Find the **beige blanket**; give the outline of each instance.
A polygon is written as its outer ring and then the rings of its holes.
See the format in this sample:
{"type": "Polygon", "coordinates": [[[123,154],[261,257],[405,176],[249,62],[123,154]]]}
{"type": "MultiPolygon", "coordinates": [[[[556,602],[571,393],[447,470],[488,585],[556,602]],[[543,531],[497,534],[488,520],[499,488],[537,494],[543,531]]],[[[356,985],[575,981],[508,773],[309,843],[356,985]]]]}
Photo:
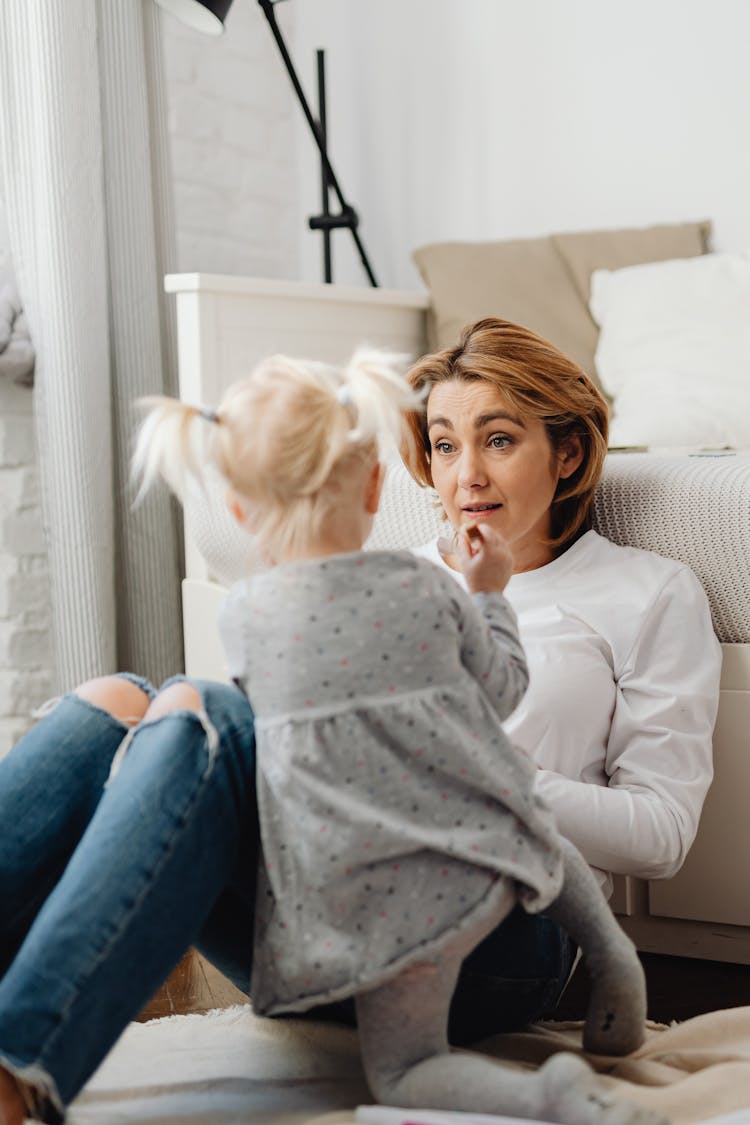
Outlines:
{"type": "MultiPolygon", "coordinates": [[[[71,1109],[70,1125],[103,1125],[140,1121],[202,1125],[353,1125],[355,1105],[370,1102],[361,1072],[356,1036],[351,1030],[310,1021],[257,1019],[247,1005],[199,1016],[180,1016],[131,1026],[71,1109]]],[[[674,1125],[704,1122],[731,1111],[746,1111],[731,1122],[750,1121],[750,1007],[715,1012],[669,1027],[651,1024],[644,1047],[625,1059],[589,1057],[608,1087],[669,1117],[674,1125]]],[[[558,1049],[580,1051],[580,1023],[555,1023],[536,1026],[528,1032],[496,1037],[481,1045],[485,1052],[520,1067],[534,1067],[558,1049]]]]}
{"type": "MultiPolygon", "coordinates": [[[[750,1007],[713,1012],[672,1026],[649,1024],[647,1039],[642,1048],[624,1059],[587,1055],[608,1088],[641,1105],[662,1112],[676,1125],[702,1122],[731,1111],[746,1110],[736,1119],[750,1121],[750,1007]]],[[[537,1025],[529,1032],[495,1037],[481,1045],[485,1052],[521,1067],[537,1066],[555,1052],[565,1048],[581,1055],[581,1023],[550,1023],[537,1025]]],[[[309,1125],[354,1125],[354,1115],[340,1112],[315,1118],[309,1125]]]]}

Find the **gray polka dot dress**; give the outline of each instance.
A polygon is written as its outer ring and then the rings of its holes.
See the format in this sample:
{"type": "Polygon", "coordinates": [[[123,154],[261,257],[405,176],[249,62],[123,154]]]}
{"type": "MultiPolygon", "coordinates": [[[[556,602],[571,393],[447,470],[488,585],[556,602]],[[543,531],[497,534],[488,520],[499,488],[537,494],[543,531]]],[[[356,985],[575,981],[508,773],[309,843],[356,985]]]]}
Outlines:
{"type": "Polygon", "coordinates": [[[231,671],[246,690],[256,715],[258,796],[263,856],[259,872],[253,969],[253,1005],[260,1014],[300,1010],[374,986],[440,949],[441,945],[515,894],[531,912],[543,909],[558,895],[563,875],[551,811],[533,793],[534,765],[506,738],[500,723],[512,712],[526,689],[527,673],[513,612],[502,594],[469,595],[440,568],[407,552],[359,552],[282,565],[235,585],[221,608],[220,627],[231,671]]]}

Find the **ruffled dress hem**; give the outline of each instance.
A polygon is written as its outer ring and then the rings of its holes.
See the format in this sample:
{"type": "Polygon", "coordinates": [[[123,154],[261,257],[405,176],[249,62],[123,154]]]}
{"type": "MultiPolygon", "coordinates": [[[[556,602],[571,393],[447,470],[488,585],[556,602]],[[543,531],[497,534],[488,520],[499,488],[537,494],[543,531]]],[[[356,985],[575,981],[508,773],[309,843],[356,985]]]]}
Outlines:
{"type": "Polygon", "coordinates": [[[412,966],[428,959],[445,948],[452,938],[457,938],[487,920],[495,919],[498,925],[522,898],[519,885],[513,880],[498,874],[485,897],[462,915],[457,924],[447,928],[429,939],[411,947],[408,952],[385,965],[348,980],[343,984],[321,992],[310,993],[290,1001],[258,1001],[253,994],[251,1000],[254,1012],[261,1016],[269,1016],[306,1011],[316,1006],[342,1000],[362,992],[374,989],[388,982],[412,966]]]}

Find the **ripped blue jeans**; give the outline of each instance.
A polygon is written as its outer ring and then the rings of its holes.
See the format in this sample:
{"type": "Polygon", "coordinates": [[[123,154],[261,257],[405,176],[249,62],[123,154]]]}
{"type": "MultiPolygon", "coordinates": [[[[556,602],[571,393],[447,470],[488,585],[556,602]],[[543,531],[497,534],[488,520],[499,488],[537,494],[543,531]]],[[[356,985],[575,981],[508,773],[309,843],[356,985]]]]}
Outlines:
{"type": "MultiPolygon", "coordinates": [[[[226,685],[190,680],[202,698],[201,714],[182,709],[132,729],[76,695],[66,695],[0,763],[0,1064],[22,1081],[30,1117],[61,1123],[65,1106],[74,1098],[132,1018],[138,1014],[190,945],[194,945],[244,992],[250,994],[255,881],[258,847],[252,710],[240,690],[226,685]]],[[[518,1028],[554,1008],[573,964],[575,946],[553,921],[518,909],[466,959],[454,998],[449,1035],[455,1043],[467,1043],[494,1032],[518,1028]]],[[[352,1003],[314,1010],[309,1016],[353,1020],[352,1003]]],[[[130,676],[151,697],[154,693],[148,682],[130,676]]]]}
{"type": "MultiPolygon", "coordinates": [[[[191,681],[202,698],[202,714],[184,710],[138,725],[130,735],[124,724],[76,695],[66,695],[0,764],[0,1063],[22,1080],[29,1112],[42,1121],[63,1121],[64,1109],[191,944],[204,945],[208,956],[218,941],[220,960],[234,959],[233,978],[249,991],[257,838],[252,710],[240,690],[221,684],[191,681]],[[130,743],[115,775],[108,783],[113,758],[126,737],[130,743]]],[[[154,690],[144,681],[129,677],[151,696],[154,690]]]]}

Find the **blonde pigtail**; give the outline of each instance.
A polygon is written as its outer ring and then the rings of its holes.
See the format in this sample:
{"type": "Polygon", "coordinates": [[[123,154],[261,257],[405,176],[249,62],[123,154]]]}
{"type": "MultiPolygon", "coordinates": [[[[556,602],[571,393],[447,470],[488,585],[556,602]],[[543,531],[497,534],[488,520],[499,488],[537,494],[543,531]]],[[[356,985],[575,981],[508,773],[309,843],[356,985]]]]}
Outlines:
{"type": "Polygon", "coordinates": [[[355,415],[355,423],[350,432],[350,442],[357,443],[373,440],[377,441],[381,451],[389,444],[399,450],[410,440],[405,415],[415,412],[423,413],[426,393],[412,388],[401,373],[408,360],[406,356],[360,348],[346,367],[342,387],[351,399],[355,415]]]}
{"type": "Polygon", "coordinates": [[[194,478],[199,484],[204,485],[207,460],[205,449],[205,434],[201,434],[197,424],[218,423],[218,413],[207,408],[196,407],[168,397],[150,396],[137,401],[136,405],[148,411],[138,431],[131,467],[131,479],[137,491],[134,503],[139,504],[160,475],[184,504],[187,495],[189,478],[194,478]]]}

